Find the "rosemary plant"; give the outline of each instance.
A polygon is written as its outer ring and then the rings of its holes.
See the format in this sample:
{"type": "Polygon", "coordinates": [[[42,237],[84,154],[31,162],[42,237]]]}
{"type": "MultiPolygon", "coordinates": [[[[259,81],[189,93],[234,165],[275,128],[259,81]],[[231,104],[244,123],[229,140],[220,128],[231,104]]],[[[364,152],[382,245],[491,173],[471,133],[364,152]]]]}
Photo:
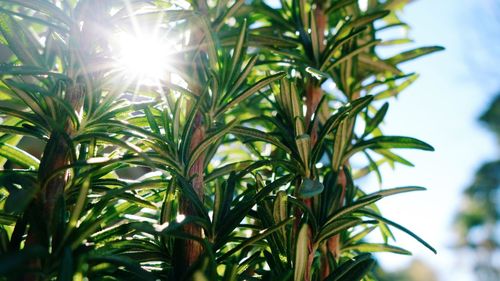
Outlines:
{"type": "MultiPolygon", "coordinates": [[[[392,228],[404,231],[435,253],[432,247],[408,229],[381,214],[375,203],[387,196],[425,189],[417,186],[383,188],[371,194],[356,180],[374,173],[381,180],[380,165],[413,165],[397,153],[397,149],[434,150],[429,144],[410,137],[385,135],[380,128],[392,100],[418,77],[399,68],[402,63],[442,49],[434,46],[408,50],[388,57],[380,56],[380,49],[407,43],[407,37],[384,41],[382,32],[408,28],[397,15],[408,1],[388,0],[285,0],[279,1],[207,0],[1,0],[0,5],[0,52],[3,58],[0,75],[0,280],[360,280],[372,280],[373,252],[411,253],[393,244],[392,228]],[[159,49],[158,58],[169,55],[152,83],[127,75],[116,39],[119,34],[131,34],[147,29],[168,43],[159,49]],[[351,158],[365,159],[354,164],[351,158]]],[[[152,56],[144,46],[141,57],[152,56]]]]}

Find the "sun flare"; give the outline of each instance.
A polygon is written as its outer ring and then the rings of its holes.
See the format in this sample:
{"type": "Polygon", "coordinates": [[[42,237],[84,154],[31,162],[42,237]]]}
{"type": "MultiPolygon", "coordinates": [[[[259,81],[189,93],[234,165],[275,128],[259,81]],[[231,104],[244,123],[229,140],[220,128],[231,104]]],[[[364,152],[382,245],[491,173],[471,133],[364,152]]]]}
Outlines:
{"type": "Polygon", "coordinates": [[[118,35],[118,61],[119,67],[125,75],[127,79],[131,79],[142,85],[150,85],[159,83],[165,76],[168,70],[171,58],[170,55],[172,47],[166,39],[152,34],[143,33],[136,35],[123,33],[118,35]]]}

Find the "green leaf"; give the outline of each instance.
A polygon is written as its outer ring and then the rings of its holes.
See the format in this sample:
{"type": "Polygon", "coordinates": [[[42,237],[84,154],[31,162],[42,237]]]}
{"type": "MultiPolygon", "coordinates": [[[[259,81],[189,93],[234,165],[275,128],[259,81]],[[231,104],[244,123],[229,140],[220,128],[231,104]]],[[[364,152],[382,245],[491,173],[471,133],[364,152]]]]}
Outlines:
{"type": "Polygon", "coordinates": [[[328,219],[324,225],[329,224],[333,222],[337,219],[341,217],[349,214],[366,206],[374,203],[382,198],[382,196],[368,196],[361,199],[359,199],[350,205],[344,207],[340,209],[331,216],[328,219]]]}
{"type": "Polygon", "coordinates": [[[388,189],[381,190],[362,197],[360,199],[367,197],[378,196],[380,196],[385,197],[402,193],[417,191],[424,191],[427,189],[426,188],[418,186],[407,186],[403,187],[400,187],[388,189]]]}
{"type": "Polygon", "coordinates": [[[7,42],[9,48],[23,64],[36,66],[42,64],[40,63],[44,60],[38,52],[37,46],[34,46],[37,42],[33,40],[32,36],[28,33],[29,31],[11,16],[4,13],[0,13],[0,29],[1,33],[7,42]]]}
{"type": "Polygon", "coordinates": [[[279,222],[284,221],[288,217],[287,204],[288,198],[285,192],[283,191],[279,191],[276,195],[276,197],[273,206],[273,218],[275,222],[279,222]]]}
{"type": "MultiPolygon", "coordinates": [[[[235,71],[239,71],[239,69],[237,69],[237,67],[239,63],[242,59],[242,57],[245,51],[244,46],[246,40],[247,28],[247,24],[246,20],[244,20],[239,36],[233,51],[231,68],[231,73],[235,73],[235,71]]],[[[240,1],[238,2],[242,2],[244,1],[240,1]]]]}
{"type": "Polygon", "coordinates": [[[324,281],[360,281],[370,270],[375,263],[375,261],[370,254],[365,253],[357,256],[352,259],[345,261],[328,276],[324,281]]]}
{"type": "Polygon", "coordinates": [[[287,74],[283,73],[278,73],[265,78],[264,78],[260,80],[252,86],[248,88],[233,98],[228,102],[220,107],[215,115],[215,117],[216,117],[225,112],[237,104],[241,102],[253,94],[257,92],[270,84],[275,81],[282,78],[287,74]]]}
{"type": "Polygon", "coordinates": [[[375,149],[374,152],[379,154],[392,161],[400,163],[407,166],[414,167],[414,165],[410,162],[404,158],[394,153],[387,149],[375,149]]]}
{"type": "Polygon", "coordinates": [[[373,252],[389,252],[404,255],[411,255],[412,253],[402,248],[390,245],[385,244],[369,243],[358,243],[360,244],[350,245],[342,247],[342,251],[346,251],[347,252],[351,251],[368,252],[372,253],[373,252]]]}
{"type": "Polygon", "coordinates": [[[71,213],[70,219],[69,219],[67,231],[71,230],[70,229],[75,227],[83,209],[88,197],[88,192],[90,185],[90,179],[86,179],[83,183],[78,192],[79,192],[77,200],[71,213]]]}
{"type": "Polygon", "coordinates": [[[315,164],[317,161],[319,156],[319,152],[324,141],[328,134],[338,128],[342,121],[349,116],[349,111],[348,113],[347,107],[343,107],[338,110],[335,114],[328,118],[324,125],[319,132],[316,144],[313,149],[313,155],[312,160],[315,164]]]}
{"type": "Polygon", "coordinates": [[[374,97],[370,95],[369,95],[362,97],[355,100],[345,105],[347,108],[349,112],[350,117],[353,118],[373,101],[374,97]]]}
{"type": "Polygon", "coordinates": [[[342,231],[349,229],[349,228],[361,225],[364,222],[360,219],[355,217],[345,217],[339,218],[334,221],[330,221],[323,226],[320,230],[316,237],[315,242],[320,243],[333,236],[340,233],[342,231]]]}
{"type": "MultiPolygon", "coordinates": [[[[311,32],[310,33],[310,37],[312,53],[312,57],[315,64],[319,64],[320,50],[320,44],[323,44],[323,42],[318,42],[320,41],[320,37],[318,33],[319,31],[316,25],[316,20],[315,15],[313,10],[312,8],[309,15],[310,23],[310,28],[311,32]]],[[[325,32],[322,29],[321,32],[325,32]]]]}
{"type": "MultiPolygon", "coordinates": [[[[363,53],[358,56],[359,62],[363,68],[365,68],[369,71],[376,73],[382,73],[389,72],[394,75],[398,75],[402,75],[402,71],[395,66],[380,58],[374,55],[367,53],[363,53]]],[[[377,85],[384,84],[394,78],[388,78],[381,81],[375,81],[367,85],[362,87],[368,91],[372,88],[377,85]]],[[[381,45],[386,42],[382,41],[381,45]]],[[[404,77],[409,75],[403,75],[404,77]]],[[[403,76],[396,76],[401,77],[403,76]]]]}
{"type": "Polygon", "coordinates": [[[341,47],[352,41],[364,31],[364,29],[361,29],[353,31],[351,33],[341,38],[337,38],[337,36],[331,38],[328,43],[326,50],[323,54],[322,63],[320,67],[321,70],[324,70],[326,67],[334,57],[341,47]]]}
{"type": "MultiPolygon", "coordinates": [[[[214,245],[214,249],[217,249],[223,246],[228,241],[225,239],[220,239],[225,237],[231,233],[238,224],[240,224],[244,217],[248,215],[250,211],[258,202],[262,200],[267,196],[273,191],[282,186],[286,184],[293,179],[294,175],[287,175],[275,180],[261,189],[261,190],[254,195],[246,196],[240,199],[240,202],[232,208],[230,212],[225,217],[221,219],[222,224],[216,229],[217,233],[217,239],[214,245]]],[[[239,175],[240,178],[243,175],[239,175]]],[[[230,182],[228,179],[228,185],[230,182]]]]}
{"type": "Polygon", "coordinates": [[[319,69],[322,71],[329,72],[342,63],[349,60],[359,54],[363,52],[367,49],[375,46],[381,42],[380,40],[376,40],[369,42],[362,45],[353,50],[348,53],[344,54],[338,58],[334,59],[330,62],[323,64],[321,68],[319,69]]]}
{"type": "Polygon", "coordinates": [[[24,168],[33,168],[37,169],[40,163],[40,162],[37,158],[25,151],[13,146],[6,143],[0,142],[0,156],[4,157],[14,163],[19,165],[24,168]]]}
{"type": "Polygon", "coordinates": [[[392,226],[406,233],[411,236],[423,245],[434,253],[437,254],[437,252],[432,246],[415,234],[406,228],[390,220],[379,215],[372,211],[366,210],[358,210],[357,212],[375,219],[381,222],[392,226]]]}
{"type": "Polygon", "coordinates": [[[210,221],[210,217],[209,217],[207,208],[205,207],[203,203],[198,196],[191,183],[186,181],[185,179],[179,177],[177,180],[182,193],[191,203],[194,208],[197,212],[198,217],[200,218],[205,225],[205,229],[209,229],[210,228],[206,226],[208,225],[210,221]]]}
{"type": "Polygon", "coordinates": [[[297,48],[298,44],[295,40],[286,36],[280,37],[272,36],[261,34],[249,34],[249,39],[248,44],[253,47],[264,48],[270,48],[273,52],[280,53],[286,56],[288,55],[292,57],[297,57],[301,59],[300,53],[297,52],[293,49],[297,48]]]}
{"type": "Polygon", "coordinates": [[[35,114],[26,112],[9,107],[5,106],[0,106],[0,112],[4,113],[10,116],[16,117],[24,121],[29,122],[36,127],[41,130],[45,130],[47,127],[47,123],[43,120],[37,116],[35,114]]]}
{"type": "Polygon", "coordinates": [[[13,225],[17,222],[18,216],[17,215],[2,213],[0,211],[0,225],[5,225],[3,226],[10,225],[8,226],[13,225]]]}
{"type": "MultiPolygon", "coordinates": [[[[205,183],[207,183],[223,176],[229,174],[233,172],[238,172],[247,168],[255,162],[252,160],[248,160],[246,161],[242,161],[228,164],[217,168],[213,170],[206,175],[204,179],[205,183]]],[[[267,161],[263,161],[266,162],[267,164],[267,161]]]]}
{"type": "Polygon", "coordinates": [[[304,280],[304,277],[306,270],[309,253],[308,247],[309,241],[308,235],[309,227],[307,224],[303,224],[300,229],[299,233],[296,240],[295,258],[294,265],[294,280],[304,280]]]}
{"type": "Polygon", "coordinates": [[[72,281],[73,279],[73,274],[74,270],[73,265],[73,260],[71,248],[67,245],[64,250],[62,261],[58,278],[58,280],[65,281],[72,281]]]}
{"type": "Polygon", "coordinates": [[[374,171],[380,184],[382,183],[382,176],[380,172],[379,166],[381,166],[383,162],[384,164],[385,159],[382,159],[378,161],[374,161],[373,159],[368,152],[364,151],[363,152],[363,153],[366,157],[369,163],[368,168],[369,171],[374,171]]]}
{"type": "Polygon", "coordinates": [[[271,135],[267,133],[257,130],[258,129],[249,128],[241,126],[234,126],[230,131],[231,134],[248,138],[254,141],[261,141],[266,142],[272,144],[288,153],[291,153],[291,151],[285,144],[281,143],[278,139],[271,135]]]}
{"type": "Polygon", "coordinates": [[[359,151],[366,149],[391,149],[395,148],[400,149],[417,149],[427,151],[434,151],[434,148],[428,144],[415,138],[398,136],[380,136],[367,140],[358,142],[351,150],[347,155],[351,155],[359,151]]]}
{"type": "Polygon", "coordinates": [[[307,177],[311,176],[309,172],[310,168],[309,166],[310,164],[311,144],[311,140],[309,135],[307,134],[303,134],[301,135],[300,135],[295,138],[295,142],[300,158],[300,160],[303,166],[305,174],[303,174],[307,177]]]}
{"type": "MultiPolygon", "coordinates": [[[[28,22],[28,21],[34,23],[43,25],[50,28],[51,29],[57,30],[59,33],[64,34],[68,33],[68,27],[60,25],[54,23],[50,20],[45,18],[41,18],[39,14],[33,16],[20,12],[18,12],[2,8],[0,8],[0,12],[6,13],[15,16],[19,17],[28,22]]],[[[52,39],[47,39],[46,43],[47,42],[52,39]]],[[[49,35],[47,38],[51,38],[49,35]]],[[[4,1],[9,1],[7,0],[1,0],[4,1]]],[[[50,44],[49,42],[46,46],[50,44]]]]}
{"type": "Polygon", "coordinates": [[[160,130],[157,122],[156,121],[155,117],[152,113],[150,109],[151,108],[145,107],[144,109],[145,115],[148,121],[149,125],[149,126],[153,132],[159,135],[160,135],[160,130]]]}
{"type": "Polygon", "coordinates": [[[206,137],[192,152],[189,158],[189,160],[186,166],[186,171],[189,171],[199,157],[208,150],[209,147],[223,137],[232,130],[237,123],[235,119],[228,124],[224,127],[206,137]]]}
{"type": "Polygon", "coordinates": [[[328,74],[322,71],[309,66],[304,69],[312,76],[316,79],[319,80],[323,79],[324,78],[328,78],[329,76],[328,74]]]}
{"type": "Polygon", "coordinates": [[[439,46],[431,46],[429,47],[424,47],[418,48],[401,53],[390,58],[387,61],[392,64],[398,64],[424,56],[435,52],[444,50],[444,48],[439,46]]]}
{"type": "Polygon", "coordinates": [[[199,26],[203,31],[204,40],[197,47],[202,50],[208,54],[208,60],[211,70],[217,71],[219,65],[217,60],[218,56],[217,55],[218,43],[215,39],[217,38],[215,34],[207,17],[197,17],[198,22],[199,26]]]}
{"type": "Polygon", "coordinates": [[[340,0],[335,2],[330,4],[330,5],[325,12],[325,14],[329,14],[332,12],[338,11],[346,6],[353,4],[358,2],[358,0],[340,0]]]}
{"type": "Polygon", "coordinates": [[[389,103],[386,102],[377,112],[374,117],[367,122],[363,136],[365,136],[371,133],[374,129],[378,127],[379,125],[383,120],[387,112],[389,107],[389,103]]]}
{"type": "Polygon", "coordinates": [[[42,134],[34,128],[26,127],[9,126],[5,125],[0,125],[0,132],[8,134],[20,135],[29,136],[40,139],[47,139],[47,137],[42,134]]]}
{"type": "Polygon", "coordinates": [[[405,89],[418,79],[419,75],[417,74],[411,74],[413,75],[408,75],[406,79],[398,85],[393,86],[395,85],[390,84],[389,88],[385,90],[375,94],[375,100],[379,100],[389,98],[395,96],[396,96],[405,89]]]}
{"type": "Polygon", "coordinates": [[[64,23],[69,26],[73,23],[73,20],[55,5],[48,1],[38,0],[2,0],[2,2],[5,1],[18,4],[25,7],[32,9],[36,11],[44,13],[51,17],[56,19],[64,23]]]}
{"type": "Polygon", "coordinates": [[[9,81],[9,85],[12,91],[36,114],[38,118],[42,119],[48,124],[46,115],[41,105],[40,101],[35,98],[31,93],[27,92],[26,91],[15,86],[13,85],[15,85],[13,80],[9,81]]]}
{"type": "MultiPolygon", "coordinates": [[[[242,70],[237,73],[234,73],[234,77],[231,79],[235,81],[231,83],[230,84],[230,89],[228,89],[227,97],[228,96],[232,96],[239,88],[242,84],[248,77],[251,71],[253,70],[258,58],[258,56],[252,56],[242,70]]],[[[224,98],[226,97],[225,95],[224,98]]]]}
{"type": "Polygon", "coordinates": [[[52,76],[57,79],[66,80],[69,78],[65,75],[60,73],[50,71],[43,68],[37,66],[21,65],[22,66],[16,65],[0,65],[0,76],[6,75],[10,75],[33,76],[37,76],[48,75],[52,76]]]}
{"type": "MultiPolygon", "coordinates": [[[[300,17],[300,24],[303,30],[309,30],[309,24],[314,22],[314,20],[310,20],[309,16],[310,14],[306,8],[306,0],[299,0],[298,3],[298,10],[300,17]]],[[[309,11],[310,13],[312,9],[309,9],[309,11]]],[[[294,4],[296,3],[294,2],[293,2],[294,4]]]]}
{"type": "Polygon", "coordinates": [[[115,267],[123,267],[137,279],[144,280],[148,280],[152,281],[157,280],[157,277],[152,273],[142,268],[138,262],[130,258],[124,256],[116,255],[111,256],[93,256],[89,257],[89,261],[99,264],[100,263],[107,263],[112,264],[117,266],[115,267]]]}
{"type": "Polygon", "coordinates": [[[348,238],[350,239],[345,240],[343,244],[347,245],[356,243],[363,239],[365,239],[366,236],[374,230],[378,228],[378,225],[374,225],[366,227],[359,232],[355,234],[350,234],[352,235],[348,238]]]}
{"type": "Polygon", "coordinates": [[[351,136],[350,130],[351,126],[352,119],[345,119],[340,122],[339,126],[336,131],[334,137],[333,150],[331,162],[331,166],[334,171],[338,171],[340,168],[343,162],[344,153],[349,144],[349,140],[351,136]]]}
{"type": "Polygon", "coordinates": [[[225,20],[231,17],[236,13],[237,13],[240,8],[246,2],[243,0],[236,0],[232,6],[228,9],[224,9],[226,8],[224,6],[219,4],[217,7],[225,10],[224,14],[217,18],[214,29],[216,32],[220,30],[224,25],[225,24],[225,20]],[[225,8],[220,8],[222,7],[224,7],[225,8]]]}
{"type": "Polygon", "coordinates": [[[350,23],[351,26],[356,27],[361,27],[370,24],[379,19],[381,19],[385,17],[390,14],[390,11],[384,10],[380,11],[379,11],[361,16],[362,17],[357,18],[350,23]]]}
{"type": "Polygon", "coordinates": [[[292,217],[289,218],[281,222],[276,225],[262,230],[256,235],[244,240],[244,241],[224,254],[220,257],[217,259],[221,261],[226,259],[226,258],[243,249],[265,238],[271,234],[279,230],[286,225],[293,221],[295,219],[292,217]]]}

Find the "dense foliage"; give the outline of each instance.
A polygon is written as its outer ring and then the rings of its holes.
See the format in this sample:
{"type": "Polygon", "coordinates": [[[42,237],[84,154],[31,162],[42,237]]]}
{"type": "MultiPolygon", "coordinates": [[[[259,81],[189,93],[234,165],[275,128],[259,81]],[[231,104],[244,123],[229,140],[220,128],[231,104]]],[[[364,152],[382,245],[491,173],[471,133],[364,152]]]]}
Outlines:
{"type": "MultiPolygon", "coordinates": [[[[459,240],[456,246],[460,248],[470,250],[465,254],[474,256],[474,269],[478,281],[491,281],[500,279],[500,265],[495,258],[500,252],[500,234],[498,228],[500,224],[500,159],[497,155],[493,160],[482,164],[475,174],[473,182],[464,191],[464,203],[455,220],[459,240]]],[[[496,136],[500,145],[500,95],[497,95],[494,99],[489,107],[480,118],[480,121],[488,127],[496,136]]]]}
{"type": "Polygon", "coordinates": [[[432,247],[401,225],[382,215],[374,203],[387,196],[425,188],[413,186],[384,189],[369,194],[355,180],[374,172],[380,178],[379,165],[413,165],[394,151],[398,149],[434,150],[430,145],[410,137],[384,135],[380,127],[388,109],[388,102],[417,78],[415,73],[404,73],[398,65],[442,48],[425,46],[384,57],[378,54],[380,49],[409,42],[407,37],[382,40],[384,33],[401,35],[408,27],[398,19],[398,12],[408,1],[392,0],[299,0],[267,1],[220,0],[208,1],[86,0],[0,0],[0,42],[6,56],[0,68],[0,160],[0,273],[1,279],[44,280],[318,280],[373,280],[370,270],[374,260],[370,253],[384,251],[407,255],[411,252],[393,245],[392,227],[406,232],[434,252],[432,247]],[[170,63],[160,81],[148,85],[126,75],[117,56],[113,34],[137,32],[137,25],[168,39],[170,63]]]}

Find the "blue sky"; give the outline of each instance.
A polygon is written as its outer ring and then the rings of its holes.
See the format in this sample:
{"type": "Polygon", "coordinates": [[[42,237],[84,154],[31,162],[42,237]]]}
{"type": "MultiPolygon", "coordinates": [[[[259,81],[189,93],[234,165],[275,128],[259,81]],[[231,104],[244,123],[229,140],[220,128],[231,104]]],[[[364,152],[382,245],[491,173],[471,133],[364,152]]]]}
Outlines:
{"type": "MultiPolygon", "coordinates": [[[[450,249],[454,239],[452,220],[461,203],[461,192],[472,180],[475,171],[483,161],[495,158],[498,153],[493,136],[476,121],[478,117],[488,105],[494,94],[500,90],[499,76],[500,68],[496,63],[500,62],[499,51],[495,49],[494,38],[500,38],[500,19],[494,17],[500,15],[500,11],[493,9],[500,7],[499,1],[493,0],[419,0],[407,6],[401,16],[412,28],[410,36],[416,42],[407,48],[426,45],[443,45],[447,50],[403,65],[405,70],[419,72],[421,77],[396,100],[392,102],[383,131],[389,135],[404,135],[416,137],[433,145],[437,151],[432,153],[415,151],[406,151],[402,154],[407,157],[417,166],[413,168],[398,166],[394,172],[390,169],[383,170],[384,178],[383,187],[418,185],[427,187],[429,191],[402,195],[384,200],[380,204],[386,216],[402,223],[437,248],[438,256],[432,253],[403,233],[397,233],[397,243],[412,251],[415,256],[435,268],[441,280],[474,280],[470,274],[471,257],[458,254],[450,249]]],[[[379,257],[385,269],[398,269],[408,264],[413,258],[382,253],[379,257]]]]}

